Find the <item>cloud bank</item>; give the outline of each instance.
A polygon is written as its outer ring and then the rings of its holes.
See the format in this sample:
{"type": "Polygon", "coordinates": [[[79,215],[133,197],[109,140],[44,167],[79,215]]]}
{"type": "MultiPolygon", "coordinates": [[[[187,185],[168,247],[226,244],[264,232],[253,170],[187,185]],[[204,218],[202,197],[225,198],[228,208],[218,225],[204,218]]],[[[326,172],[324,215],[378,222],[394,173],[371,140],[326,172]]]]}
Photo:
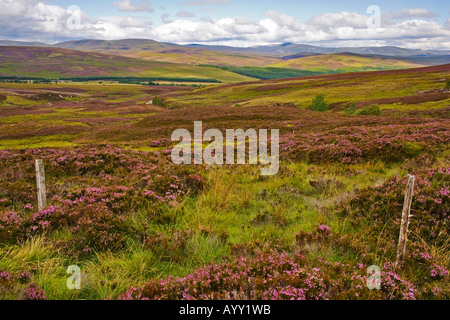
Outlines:
{"type": "MultiPolygon", "coordinates": [[[[172,20],[167,13],[160,16],[163,24],[154,26],[150,19],[139,16],[115,16],[92,18],[82,12],[69,11],[59,6],[37,0],[0,0],[0,38],[7,39],[53,42],[71,39],[108,39],[139,38],[153,39],[159,41],[181,43],[199,43],[247,46],[257,44],[280,43],[286,42],[311,44],[327,46],[369,46],[393,45],[411,48],[434,49],[450,49],[450,19],[442,25],[430,19],[437,15],[425,9],[406,9],[396,12],[388,12],[382,15],[380,28],[367,28],[368,15],[352,12],[329,12],[313,17],[306,21],[300,21],[290,15],[273,11],[266,12],[264,18],[256,21],[235,17],[214,20],[205,16],[197,21],[190,19],[196,15],[189,11],[180,11],[172,20]],[[71,25],[68,21],[80,22],[71,25]]],[[[123,0],[112,3],[121,12],[154,12],[148,0],[134,3],[130,0],[123,0]]],[[[229,0],[200,0],[184,2],[185,5],[196,6],[206,6],[210,4],[226,4],[229,0]]]]}
{"type": "Polygon", "coordinates": [[[113,4],[116,8],[117,7],[120,12],[153,12],[154,10],[148,1],[142,1],[141,3],[137,4],[133,4],[132,5],[131,0],[123,0],[119,1],[114,1],[113,4]]]}

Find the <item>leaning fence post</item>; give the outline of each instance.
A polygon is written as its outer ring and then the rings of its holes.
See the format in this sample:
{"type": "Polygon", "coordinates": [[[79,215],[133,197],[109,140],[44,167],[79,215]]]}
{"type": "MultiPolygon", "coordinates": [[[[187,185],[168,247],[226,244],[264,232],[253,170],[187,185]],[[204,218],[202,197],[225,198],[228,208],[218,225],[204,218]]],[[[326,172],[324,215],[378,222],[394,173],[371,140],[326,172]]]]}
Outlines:
{"type": "Polygon", "coordinates": [[[46,208],[47,204],[46,193],[45,176],[45,172],[43,160],[38,158],[35,162],[36,172],[37,193],[38,199],[38,210],[40,211],[46,208]]]}
{"type": "Polygon", "coordinates": [[[405,193],[404,206],[403,204],[402,218],[400,228],[400,233],[399,237],[397,254],[396,265],[400,267],[403,265],[403,261],[406,250],[407,238],[408,229],[411,217],[410,210],[413,194],[415,180],[415,176],[411,175],[408,175],[408,181],[405,193]]]}

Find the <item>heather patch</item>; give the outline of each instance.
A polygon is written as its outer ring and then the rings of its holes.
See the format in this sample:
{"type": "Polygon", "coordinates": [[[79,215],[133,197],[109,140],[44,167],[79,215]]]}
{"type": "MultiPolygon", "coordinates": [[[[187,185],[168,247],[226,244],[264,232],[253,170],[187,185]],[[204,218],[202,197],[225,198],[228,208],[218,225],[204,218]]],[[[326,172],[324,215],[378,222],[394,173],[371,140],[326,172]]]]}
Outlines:
{"type": "Polygon", "coordinates": [[[183,278],[169,278],[159,281],[152,281],[140,288],[132,287],[118,298],[126,300],[192,300],[215,299],[244,300],[313,300],[336,299],[396,299],[415,300],[418,292],[415,286],[410,282],[403,279],[388,265],[384,267],[381,275],[383,285],[381,291],[372,291],[367,288],[367,281],[366,266],[362,264],[353,265],[321,260],[315,263],[298,253],[292,254],[270,252],[258,254],[251,258],[237,258],[231,262],[220,264],[213,264],[197,270],[183,278]]]}

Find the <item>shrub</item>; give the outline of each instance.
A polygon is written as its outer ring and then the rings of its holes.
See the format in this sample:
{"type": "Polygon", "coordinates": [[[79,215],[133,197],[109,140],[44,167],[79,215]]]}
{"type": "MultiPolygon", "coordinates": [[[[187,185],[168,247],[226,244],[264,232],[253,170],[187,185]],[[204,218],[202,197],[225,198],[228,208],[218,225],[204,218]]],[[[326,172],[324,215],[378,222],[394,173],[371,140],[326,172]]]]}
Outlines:
{"type": "Polygon", "coordinates": [[[316,111],[326,111],[327,109],[327,104],[325,100],[325,96],[322,94],[318,94],[312,101],[312,103],[311,110],[316,111]]]}
{"type": "Polygon", "coordinates": [[[92,204],[88,205],[82,204],[73,208],[69,215],[77,218],[76,225],[72,228],[71,232],[73,236],[72,240],[67,243],[69,249],[82,250],[83,253],[88,254],[94,250],[99,251],[111,250],[112,251],[124,248],[126,240],[126,234],[131,233],[122,216],[117,216],[110,211],[106,205],[100,204],[92,204]]]}
{"type": "Polygon", "coordinates": [[[164,107],[164,101],[160,98],[156,96],[156,98],[155,96],[152,102],[155,106],[156,105],[164,107]]]}
{"type": "Polygon", "coordinates": [[[351,115],[349,114],[355,114],[356,112],[356,107],[355,103],[351,102],[345,110],[345,114],[351,115]]]}
{"type": "Polygon", "coordinates": [[[370,105],[372,106],[368,106],[361,110],[356,113],[359,115],[364,115],[381,116],[382,114],[382,113],[378,105],[370,105]]]}

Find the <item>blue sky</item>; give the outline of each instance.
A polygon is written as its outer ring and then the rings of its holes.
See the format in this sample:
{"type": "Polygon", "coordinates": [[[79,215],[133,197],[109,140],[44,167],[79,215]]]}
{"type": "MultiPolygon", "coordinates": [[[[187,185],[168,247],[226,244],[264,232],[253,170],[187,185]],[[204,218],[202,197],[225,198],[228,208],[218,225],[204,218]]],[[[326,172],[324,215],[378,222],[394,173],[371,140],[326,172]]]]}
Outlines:
{"type": "Polygon", "coordinates": [[[50,43],[66,40],[88,38],[102,39],[145,38],[178,43],[190,43],[223,44],[245,46],[249,45],[287,42],[306,43],[325,46],[347,45],[349,46],[380,45],[395,45],[412,48],[443,49],[450,49],[450,8],[448,1],[436,0],[421,1],[351,0],[302,1],[296,0],[249,0],[245,1],[229,0],[88,0],[0,0],[0,38],[15,40],[32,40],[50,43]],[[379,24],[374,28],[369,28],[367,24],[370,15],[366,9],[371,5],[377,5],[380,9],[379,24]],[[67,9],[75,4],[82,11],[76,12],[67,9]]]}
{"type": "MultiPolygon", "coordinates": [[[[221,5],[186,5],[185,2],[195,2],[195,0],[191,1],[177,0],[167,0],[163,1],[149,1],[154,11],[153,13],[144,12],[132,14],[135,15],[143,16],[153,19],[155,24],[161,24],[160,16],[165,13],[169,14],[173,17],[179,12],[184,10],[192,12],[197,16],[191,20],[198,20],[204,16],[216,19],[231,17],[243,17],[249,19],[260,19],[264,18],[264,13],[268,11],[275,11],[289,14],[300,20],[306,21],[310,17],[328,12],[338,12],[345,11],[354,12],[365,14],[368,6],[375,4],[379,6],[382,11],[400,11],[405,8],[425,8],[440,15],[432,20],[442,22],[449,18],[450,8],[448,1],[436,0],[423,1],[413,0],[408,1],[400,0],[391,1],[381,0],[329,0],[325,1],[279,0],[229,0],[229,4],[221,5]]],[[[120,12],[113,4],[114,0],[83,0],[79,1],[69,0],[54,0],[47,2],[66,8],[74,4],[79,6],[84,12],[93,17],[101,17],[107,15],[119,15],[126,16],[131,14],[128,12],[120,12]]],[[[143,1],[136,0],[131,2],[136,4],[143,1]]]]}

